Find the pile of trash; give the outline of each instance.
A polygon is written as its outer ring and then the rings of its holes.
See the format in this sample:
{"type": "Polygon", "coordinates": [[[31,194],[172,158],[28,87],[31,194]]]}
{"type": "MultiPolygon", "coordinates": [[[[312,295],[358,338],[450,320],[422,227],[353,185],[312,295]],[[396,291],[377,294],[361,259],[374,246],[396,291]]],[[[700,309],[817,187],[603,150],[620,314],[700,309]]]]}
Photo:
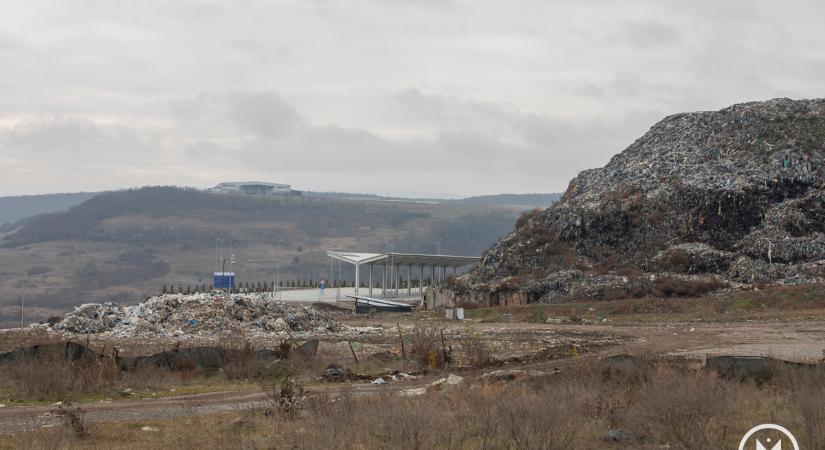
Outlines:
{"type": "Polygon", "coordinates": [[[636,290],[635,280],[651,280],[650,275],[666,273],[684,277],[708,276],[743,287],[760,283],[792,284],[821,281],[825,276],[825,99],[809,100],[778,99],[734,105],[719,111],[686,113],[666,117],[602,168],[583,171],[572,181],[561,200],[546,210],[522,216],[512,233],[498,242],[485,255],[477,269],[450,288],[478,292],[530,292],[530,301],[549,301],[560,292],[574,296],[588,296],[609,289],[636,290]]]}
{"type": "Polygon", "coordinates": [[[154,336],[210,335],[232,332],[264,332],[271,333],[327,331],[334,331],[336,324],[330,315],[307,305],[280,303],[263,294],[244,294],[198,293],[194,294],[166,294],[150,298],[145,302],[132,306],[124,306],[114,303],[90,303],[79,306],[51,325],[52,329],[67,334],[107,334],[117,337],[154,336]]]}

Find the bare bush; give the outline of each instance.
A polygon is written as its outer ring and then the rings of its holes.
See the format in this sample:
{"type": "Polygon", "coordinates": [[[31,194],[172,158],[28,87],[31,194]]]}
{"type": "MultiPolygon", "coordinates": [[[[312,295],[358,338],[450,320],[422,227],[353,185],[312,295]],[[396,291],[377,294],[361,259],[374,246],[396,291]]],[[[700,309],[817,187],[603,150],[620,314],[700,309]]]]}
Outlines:
{"type": "Polygon", "coordinates": [[[60,403],[57,409],[52,412],[61,417],[64,425],[71,429],[75,436],[80,437],[85,437],[89,434],[86,422],[86,413],[78,406],[73,406],[70,402],[60,403]]]}
{"type": "Polygon", "coordinates": [[[687,272],[690,265],[690,259],[688,254],[685,250],[679,249],[672,249],[667,254],[665,260],[666,265],[669,270],[677,272],[687,272]]]}
{"type": "Polygon", "coordinates": [[[533,210],[526,211],[521,214],[518,218],[516,222],[515,227],[517,230],[522,229],[528,226],[530,221],[531,220],[537,217],[542,213],[542,209],[538,208],[534,208],[533,210]]]}
{"type": "Polygon", "coordinates": [[[653,294],[658,297],[698,297],[702,295],[728,286],[729,285],[715,278],[707,280],[685,280],[673,277],[660,277],[656,282],[653,294]]]}
{"type": "Polygon", "coordinates": [[[437,327],[433,324],[417,323],[413,329],[410,337],[411,343],[411,352],[413,359],[421,369],[432,368],[440,368],[444,367],[445,357],[444,349],[441,340],[441,329],[437,327]]]}
{"type": "Polygon", "coordinates": [[[268,415],[278,415],[288,420],[293,420],[304,406],[307,398],[304,388],[292,378],[287,378],[278,386],[271,386],[267,393],[267,398],[268,406],[265,412],[268,415]]]}
{"type": "Polygon", "coordinates": [[[715,448],[725,448],[726,434],[726,425],[734,414],[735,402],[732,402],[732,384],[710,376],[695,375],[683,376],[672,373],[668,373],[655,378],[646,384],[627,412],[624,420],[635,436],[643,436],[656,443],[678,449],[715,448]]]}
{"type": "Polygon", "coordinates": [[[825,448],[825,368],[817,367],[816,369],[796,370],[791,374],[793,397],[803,421],[804,429],[804,439],[807,443],[806,448],[825,448]]]}
{"type": "Polygon", "coordinates": [[[68,360],[62,355],[51,353],[29,357],[25,357],[4,369],[2,378],[9,384],[27,396],[39,399],[62,397],[72,393],[79,393],[98,392],[114,385],[120,376],[120,371],[113,359],[108,357],[98,358],[85,356],[75,360],[68,360]]]}
{"type": "Polygon", "coordinates": [[[468,365],[472,368],[482,368],[490,364],[492,360],[490,345],[478,331],[467,328],[465,331],[465,335],[461,342],[461,346],[464,354],[467,360],[468,365]]]}

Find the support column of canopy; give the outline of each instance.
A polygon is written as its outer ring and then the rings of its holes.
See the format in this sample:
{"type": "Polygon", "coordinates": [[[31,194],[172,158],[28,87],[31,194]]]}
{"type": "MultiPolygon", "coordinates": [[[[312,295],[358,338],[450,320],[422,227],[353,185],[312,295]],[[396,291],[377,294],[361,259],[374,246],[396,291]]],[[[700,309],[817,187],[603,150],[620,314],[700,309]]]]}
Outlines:
{"type": "Polygon", "coordinates": [[[369,281],[368,279],[369,285],[369,294],[370,298],[373,294],[373,277],[372,279],[373,271],[373,264],[369,264],[369,281]]]}
{"type": "Polygon", "coordinates": [[[396,264],[394,268],[394,278],[395,298],[399,298],[399,288],[400,276],[399,272],[400,266],[399,264],[396,264]]]}
{"type": "Polygon", "coordinates": [[[355,262],[355,285],[354,290],[356,297],[359,293],[360,283],[360,263],[355,262]]]}
{"type": "Polygon", "coordinates": [[[419,287],[419,295],[423,296],[424,273],[424,264],[420,264],[420,268],[419,287]]]}

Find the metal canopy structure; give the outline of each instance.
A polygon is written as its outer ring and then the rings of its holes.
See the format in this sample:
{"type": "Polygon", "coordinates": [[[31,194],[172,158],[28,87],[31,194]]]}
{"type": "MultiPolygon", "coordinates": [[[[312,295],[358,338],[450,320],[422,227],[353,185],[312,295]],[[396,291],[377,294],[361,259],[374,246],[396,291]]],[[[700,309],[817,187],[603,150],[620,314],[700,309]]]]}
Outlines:
{"type": "Polygon", "coordinates": [[[399,289],[401,281],[401,268],[407,267],[407,275],[406,280],[408,297],[412,295],[412,283],[417,282],[419,290],[419,294],[423,293],[423,286],[425,282],[425,276],[431,286],[447,276],[447,268],[453,268],[454,275],[458,268],[475,264],[479,261],[481,257],[466,256],[423,254],[389,253],[382,254],[335,251],[328,251],[327,255],[332,259],[351,264],[355,267],[355,294],[359,296],[359,290],[361,283],[361,272],[362,266],[367,266],[369,295],[372,296],[373,286],[373,267],[377,265],[383,267],[382,294],[385,298],[388,292],[392,295],[393,288],[395,297],[399,297],[399,289]],[[418,268],[418,278],[414,278],[413,267],[418,268]],[[430,267],[429,271],[425,274],[425,267],[430,267]]]}
{"type": "Polygon", "coordinates": [[[357,314],[361,314],[368,313],[372,310],[392,312],[409,312],[413,309],[411,304],[398,302],[355,295],[346,296],[355,299],[355,310],[357,314]]]}

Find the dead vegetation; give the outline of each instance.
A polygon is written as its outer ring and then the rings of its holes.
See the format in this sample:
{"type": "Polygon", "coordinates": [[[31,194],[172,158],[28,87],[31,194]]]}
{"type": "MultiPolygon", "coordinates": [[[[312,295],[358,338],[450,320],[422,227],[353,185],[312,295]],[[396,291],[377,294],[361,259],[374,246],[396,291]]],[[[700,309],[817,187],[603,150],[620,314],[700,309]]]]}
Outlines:
{"type": "Polygon", "coordinates": [[[48,354],[40,356],[24,358],[20,361],[3,368],[0,378],[4,386],[24,397],[39,400],[63,398],[70,394],[84,394],[111,390],[121,379],[120,371],[111,358],[97,359],[82,357],[73,361],[67,360],[60,355],[48,354]]]}
{"type": "Polygon", "coordinates": [[[715,278],[707,279],[689,280],[672,277],[662,277],[657,280],[653,291],[653,295],[660,298],[681,297],[697,297],[729,286],[727,284],[715,278]]]}
{"type": "Polygon", "coordinates": [[[465,334],[461,342],[462,351],[466,359],[466,362],[469,367],[475,369],[480,369],[489,365],[493,360],[492,352],[490,347],[490,343],[477,331],[466,327],[465,334]]]}
{"type": "Polygon", "coordinates": [[[146,423],[98,424],[89,429],[90,438],[80,439],[70,426],[7,437],[4,442],[31,448],[45,447],[106,448],[115,443],[119,448],[203,447],[252,448],[413,448],[417,449],[454,448],[489,448],[550,449],[584,448],[655,449],[735,448],[744,431],[768,417],[794,431],[803,448],[822,448],[822,419],[825,414],[825,372],[821,367],[803,372],[778,368],[766,384],[721,378],[712,372],[662,368],[631,357],[625,361],[610,361],[544,377],[506,382],[474,382],[412,398],[399,396],[389,390],[374,396],[356,396],[350,391],[336,397],[303,392],[298,385],[286,384],[273,391],[273,407],[242,415],[215,416],[151,422],[158,432],[140,431],[146,423]]]}
{"type": "Polygon", "coordinates": [[[443,338],[443,330],[432,323],[417,322],[410,335],[411,345],[411,356],[420,369],[429,369],[443,368],[448,354],[446,348],[443,338]]]}
{"type": "Polygon", "coordinates": [[[0,398],[13,401],[34,402],[88,398],[92,396],[120,397],[127,391],[129,397],[141,397],[137,392],[161,390],[176,386],[214,385],[244,383],[276,383],[305,369],[312,361],[287,360],[292,345],[282,342],[269,351],[258,350],[247,341],[240,342],[226,341],[226,347],[183,348],[178,342],[172,349],[153,355],[127,359],[121,358],[115,348],[105,346],[99,349],[69,341],[50,340],[49,344],[16,348],[14,352],[0,356],[0,398]],[[213,366],[219,362],[221,367],[213,366]]]}
{"type": "Polygon", "coordinates": [[[543,323],[549,318],[557,318],[563,321],[580,323],[584,320],[594,322],[605,319],[633,323],[651,320],[661,320],[661,315],[686,320],[711,320],[734,321],[740,320],[783,317],[787,318],[821,316],[825,313],[825,298],[822,294],[823,284],[810,284],[798,286],[771,286],[756,290],[729,292],[723,295],[698,295],[691,297],[647,297],[641,298],[609,297],[609,292],[600,300],[582,299],[576,301],[518,306],[505,306],[486,308],[466,309],[467,317],[487,322],[500,322],[506,314],[513,321],[543,323]]]}

